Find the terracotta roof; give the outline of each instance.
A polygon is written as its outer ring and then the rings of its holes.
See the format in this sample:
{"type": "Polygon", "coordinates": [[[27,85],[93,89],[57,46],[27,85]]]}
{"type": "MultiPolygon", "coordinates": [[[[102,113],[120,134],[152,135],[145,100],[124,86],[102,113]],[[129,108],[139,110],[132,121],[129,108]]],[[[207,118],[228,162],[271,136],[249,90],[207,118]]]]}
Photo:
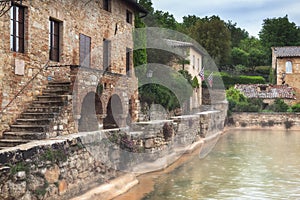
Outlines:
{"type": "Polygon", "coordinates": [[[239,84],[235,85],[236,90],[237,89],[245,95],[246,97],[251,98],[270,99],[280,98],[285,99],[294,99],[296,98],[295,94],[295,90],[293,88],[286,85],[281,85],[261,84],[256,84],[250,85],[239,84]]]}
{"type": "Polygon", "coordinates": [[[274,47],[272,48],[274,53],[276,57],[297,57],[299,56],[300,58],[300,46],[287,46],[285,47],[274,47]]]}
{"type": "Polygon", "coordinates": [[[140,5],[137,1],[138,0],[123,0],[133,6],[135,9],[141,13],[148,14],[148,11],[140,5]]]}

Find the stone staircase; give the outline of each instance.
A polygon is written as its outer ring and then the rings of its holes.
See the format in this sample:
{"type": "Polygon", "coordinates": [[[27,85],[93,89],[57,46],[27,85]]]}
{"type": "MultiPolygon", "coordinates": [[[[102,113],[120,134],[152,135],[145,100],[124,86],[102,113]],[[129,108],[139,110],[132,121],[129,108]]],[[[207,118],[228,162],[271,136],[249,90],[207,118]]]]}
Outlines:
{"type": "Polygon", "coordinates": [[[53,131],[53,122],[60,113],[63,106],[67,104],[67,99],[70,92],[70,82],[49,82],[46,88],[41,96],[37,96],[35,100],[31,104],[19,117],[14,124],[10,125],[10,129],[3,133],[3,137],[0,140],[0,150],[9,147],[13,147],[22,144],[27,143],[33,140],[40,140],[48,138],[47,133],[53,131]]]}

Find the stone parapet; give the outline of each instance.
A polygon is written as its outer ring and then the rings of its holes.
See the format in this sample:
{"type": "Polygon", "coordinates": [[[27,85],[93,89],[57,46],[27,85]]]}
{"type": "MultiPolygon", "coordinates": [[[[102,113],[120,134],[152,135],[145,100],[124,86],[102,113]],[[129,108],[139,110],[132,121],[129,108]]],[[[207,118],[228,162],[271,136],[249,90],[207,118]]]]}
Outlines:
{"type": "Polygon", "coordinates": [[[233,113],[229,121],[232,127],[233,126],[239,128],[261,128],[280,129],[292,129],[299,130],[300,128],[300,113],[233,113]]]}
{"type": "MultiPolygon", "coordinates": [[[[122,175],[126,172],[143,173],[161,169],[172,163],[192,147],[200,144],[202,129],[206,126],[211,133],[219,133],[218,126],[211,126],[215,123],[222,123],[213,120],[217,119],[221,120],[220,112],[216,111],[208,111],[194,115],[190,115],[174,117],[172,120],[163,120],[135,123],[133,123],[131,128],[115,129],[81,133],[62,136],[50,140],[36,141],[4,150],[0,150],[0,199],[66,199],[77,196],[83,192],[90,189],[111,179],[122,175]],[[153,165],[149,164],[147,168],[141,168],[142,163],[159,163],[171,155],[176,159],[166,165],[153,165]]],[[[63,131],[60,135],[66,134],[63,131]]]]}

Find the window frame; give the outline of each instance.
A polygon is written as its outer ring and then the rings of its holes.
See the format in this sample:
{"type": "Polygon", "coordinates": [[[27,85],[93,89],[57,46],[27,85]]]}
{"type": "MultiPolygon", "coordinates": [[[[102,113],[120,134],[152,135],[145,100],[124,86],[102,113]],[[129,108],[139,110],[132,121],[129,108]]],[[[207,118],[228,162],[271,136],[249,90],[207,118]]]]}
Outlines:
{"type": "Polygon", "coordinates": [[[14,52],[23,53],[25,53],[25,26],[26,16],[25,18],[26,12],[26,7],[16,4],[12,4],[11,10],[10,13],[11,13],[10,20],[10,50],[14,52]]]}
{"type": "Polygon", "coordinates": [[[61,46],[61,29],[62,21],[60,21],[56,19],[50,17],[49,20],[49,60],[57,62],[60,62],[61,46]]]}
{"type": "Polygon", "coordinates": [[[103,70],[107,71],[108,70],[110,69],[111,65],[111,40],[105,39],[104,37],[103,42],[103,70]]]}
{"type": "Polygon", "coordinates": [[[103,0],[103,10],[104,10],[108,12],[112,12],[112,4],[111,0],[103,0]]]}
{"type": "Polygon", "coordinates": [[[133,13],[129,10],[127,8],[126,13],[126,22],[130,24],[134,23],[133,22],[133,13]]]}
{"type": "Polygon", "coordinates": [[[132,49],[127,47],[126,47],[126,75],[130,76],[131,75],[130,73],[132,62],[132,49]]]}
{"type": "Polygon", "coordinates": [[[291,60],[287,60],[285,63],[285,71],[288,75],[289,74],[293,73],[293,64],[291,60]]]}
{"type": "Polygon", "coordinates": [[[80,66],[86,67],[90,68],[91,66],[91,37],[81,33],[79,35],[79,60],[80,66]],[[82,57],[83,55],[84,57],[84,58],[82,57]],[[88,59],[87,57],[88,55],[88,59]]]}
{"type": "Polygon", "coordinates": [[[196,56],[194,55],[192,56],[193,62],[193,69],[195,69],[196,61],[196,56]]]}

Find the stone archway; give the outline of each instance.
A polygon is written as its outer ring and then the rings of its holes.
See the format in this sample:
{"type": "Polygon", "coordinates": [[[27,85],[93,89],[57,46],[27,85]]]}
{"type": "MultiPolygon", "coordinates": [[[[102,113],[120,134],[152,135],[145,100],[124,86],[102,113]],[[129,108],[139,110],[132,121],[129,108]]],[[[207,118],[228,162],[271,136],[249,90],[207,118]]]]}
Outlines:
{"type": "Polygon", "coordinates": [[[99,97],[96,93],[92,92],[89,92],[84,98],[82,103],[81,112],[81,119],[80,117],[78,128],[79,132],[94,131],[100,130],[99,129],[99,125],[98,116],[103,114],[103,109],[101,101],[99,97]]]}
{"type": "Polygon", "coordinates": [[[123,109],[122,102],[119,96],[115,94],[110,97],[110,98],[107,105],[107,110],[106,114],[107,114],[103,121],[104,130],[105,129],[119,128],[124,125],[123,109]]]}

